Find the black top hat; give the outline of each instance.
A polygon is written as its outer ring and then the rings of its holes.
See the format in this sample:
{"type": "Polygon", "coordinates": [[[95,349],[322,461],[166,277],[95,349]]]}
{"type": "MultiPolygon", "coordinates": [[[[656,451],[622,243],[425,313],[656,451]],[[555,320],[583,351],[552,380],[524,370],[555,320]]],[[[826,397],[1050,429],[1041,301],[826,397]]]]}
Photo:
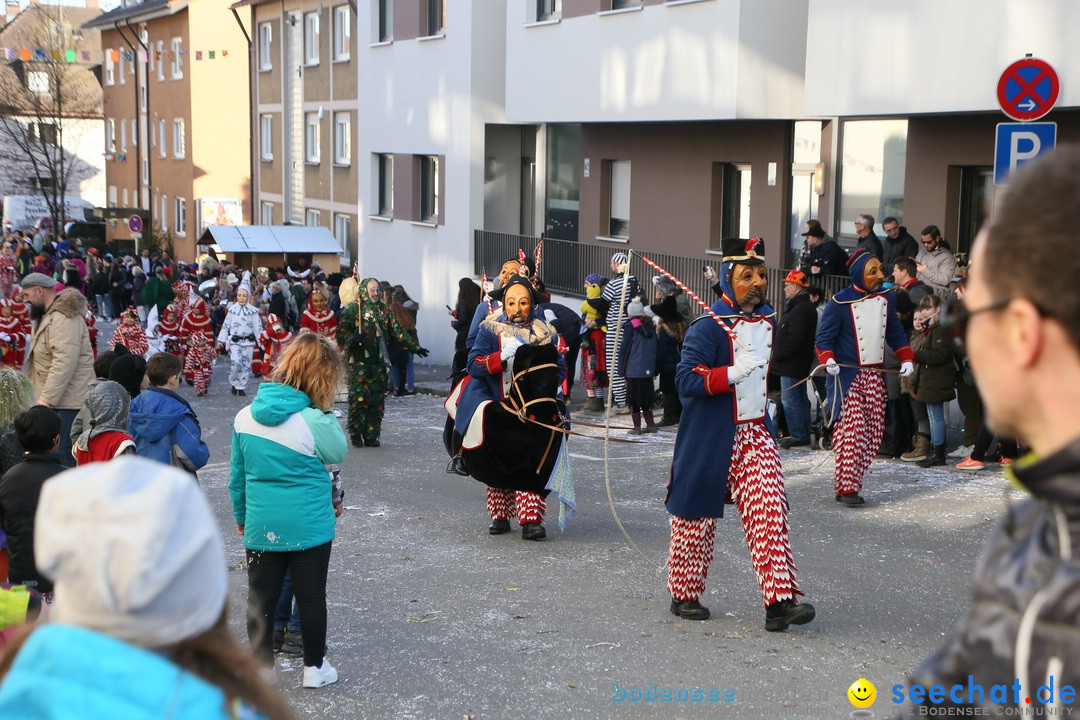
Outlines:
{"type": "Polygon", "coordinates": [[[746,239],[734,238],[723,238],[722,245],[723,261],[746,265],[763,264],[765,251],[763,238],[746,239]]]}
{"type": "Polygon", "coordinates": [[[651,312],[659,318],[666,321],[673,322],[678,322],[683,320],[682,316],[679,312],[677,307],[676,296],[671,295],[664,298],[660,303],[656,304],[650,305],[651,312]]]}

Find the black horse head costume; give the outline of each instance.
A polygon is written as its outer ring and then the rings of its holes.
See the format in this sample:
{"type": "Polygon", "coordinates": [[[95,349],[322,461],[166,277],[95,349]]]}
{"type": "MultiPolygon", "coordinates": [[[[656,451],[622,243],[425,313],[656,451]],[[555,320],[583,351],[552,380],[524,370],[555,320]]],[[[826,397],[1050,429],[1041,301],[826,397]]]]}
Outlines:
{"type": "MultiPolygon", "coordinates": [[[[506,400],[487,404],[482,407],[483,443],[475,448],[461,450],[461,456],[471,476],[492,487],[537,492],[545,496],[549,493],[544,489],[557,459],[562,436],[555,428],[564,427],[565,405],[556,399],[559,384],[557,360],[558,352],[554,345],[524,345],[514,354],[513,381],[506,400]]],[[[452,456],[460,442],[460,436],[446,445],[452,456]]]]}

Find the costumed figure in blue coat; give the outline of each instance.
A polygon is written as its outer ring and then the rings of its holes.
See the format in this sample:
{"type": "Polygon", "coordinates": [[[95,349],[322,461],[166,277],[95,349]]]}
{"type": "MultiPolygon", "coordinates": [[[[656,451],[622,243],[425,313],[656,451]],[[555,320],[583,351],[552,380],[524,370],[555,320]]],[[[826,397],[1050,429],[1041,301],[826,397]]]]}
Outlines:
{"type": "MultiPolygon", "coordinates": [[[[513,377],[513,363],[516,352],[523,345],[561,344],[559,335],[552,325],[539,318],[536,311],[537,297],[529,280],[515,273],[510,275],[501,288],[492,293],[494,299],[502,302],[501,313],[488,315],[481,323],[468,358],[469,378],[463,389],[459,386],[448,401],[448,411],[456,396],[455,427],[468,445],[476,434],[484,414],[477,411],[485,401],[500,402],[508,398],[513,377]],[[470,425],[475,418],[478,427],[470,434],[470,425]]],[[[487,486],[487,505],[492,521],[488,531],[493,535],[510,532],[510,517],[516,512],[524,540],[539,540],[547,535],[542,524],[546,507],[545,492],[517,490],[487,486]]],[[[557,358],[559,384],[565,377],[565,362],[561,351],[557,358]]]]}
{"type": "Polygon", "coordinates": [[[887,341],[901,363],[900,377],[908,377],[914,372],[913,353],[896,313],[894,292],[882,291],[884,275],[880,260],[866,250],[857,250],[849,257],[848,266],[851,284],[837,293],[826,306],[819,322],[815,343],[819,361],[828,371],[826,411],[829,417],[839,417],[832,435],[835,460],[835,500],[847,506],[862,505],[862,477],[880,450],[883,434],[887,395],[881,369],[884,359],[884,346],[887,341]]]}
{"type": "MultiPolygon", "coordinates": [[[[488,288],[483,288],[485,293],[473,314],[466,340],[466,350],[471,351],[480,329],[481,322],[486,318],[502,309],[501,293],[488,292],[488,288]]],[[[507,261],[502,267],[495,283],[495,289],[504,289],[512,277],[520,274],[522,263],[516,258],[507,261]]]]}
{"type": "Polygon", "coordinates": [[[683,406],[665,504],[671,516],[668,589],[672,597],[670,612],[686,619],[705,620],[710,611],[699,603],[714,550],[716,519],[723,516],[725,502],[737,505],[766,610],[766,629],[773,632],[809,622],[816,616],[812,605],[795,601],[803,594],[796,580],[787,522],[787,501],[773,424],[767,412],[767,373],[774,331],[774,310],[765,304],[767,281],[762,240],[723,239],[723,263],[720,270],[721,298],[711,308],[724,324],[705,314],[690,324],[676,372],[676,383],[683,406]]]}

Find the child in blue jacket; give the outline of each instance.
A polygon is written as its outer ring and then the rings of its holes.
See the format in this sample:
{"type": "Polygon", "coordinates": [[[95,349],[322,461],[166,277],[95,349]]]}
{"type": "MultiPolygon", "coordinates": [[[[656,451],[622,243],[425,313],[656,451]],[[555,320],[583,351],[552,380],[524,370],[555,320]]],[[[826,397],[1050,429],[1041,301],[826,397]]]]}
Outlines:
{"type": "Polygon", "coordinates": [[[652,319],[644,316],[643,304],[636,298],[627,305],[628,318],[622,325],[619,349],[617,372],[626,379],[628,404],[633,422],[634,428],[629,431],[630,436],[657,432],[652,410],[657,347],[657,338],[652,319]],[[643,414],[646,425],[643,430],[641,424],[643,414]]]}
{"type": "Polygon", "coordinates": [[[193,409],[178,393],[183,366],[179,358],[169,353],[159,351],[147,361],[146,373],[150,386],[136,397],[131,404],[128,432],[135,441],[137,455],[175,466],[194,474],[208,462],[209,450],[201,438],[201,429],[193,409]]]}

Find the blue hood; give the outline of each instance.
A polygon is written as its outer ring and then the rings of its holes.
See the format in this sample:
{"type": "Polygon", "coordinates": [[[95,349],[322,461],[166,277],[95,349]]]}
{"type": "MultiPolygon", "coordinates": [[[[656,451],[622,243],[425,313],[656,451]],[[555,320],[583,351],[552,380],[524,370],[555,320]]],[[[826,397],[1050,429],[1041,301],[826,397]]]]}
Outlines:
{"type": "Polygon", "coordinates": [[[251,406],[251,416],[257,422],[266,426],[278,426],[286,421],[294,414],[312,405],[310,397],[305,393],[291,386],[279,383],[264,383],[258,387],[257,394],[251,406]]]}
{"type": "MultiPolygon", "coordinates": [[[[835,296],[839,302],[852,302],[871,295],[862,285],[863,281],[863,272],[866,264],[874,255],[864,248],[855,250],[849,258],[848,263],[850,285],[837,292],[835,296]]],[[[873,294],[878,294],[884,291],[885,287],[873,294]]]]}
{"type": "Polygon", "coordinates": [[[178,425],[185,415],[196,416],[190,406],[182,397],[171,391],[161,388],[147,388],[132,403],[128,427],[132,435],[137,435],[152,442],[157,442],[164,438],[178,425]]]}

